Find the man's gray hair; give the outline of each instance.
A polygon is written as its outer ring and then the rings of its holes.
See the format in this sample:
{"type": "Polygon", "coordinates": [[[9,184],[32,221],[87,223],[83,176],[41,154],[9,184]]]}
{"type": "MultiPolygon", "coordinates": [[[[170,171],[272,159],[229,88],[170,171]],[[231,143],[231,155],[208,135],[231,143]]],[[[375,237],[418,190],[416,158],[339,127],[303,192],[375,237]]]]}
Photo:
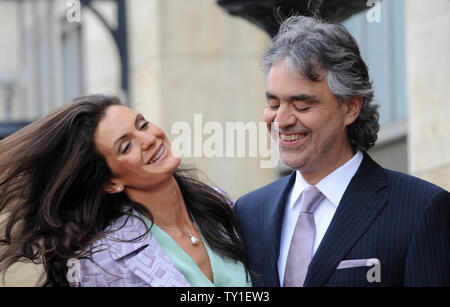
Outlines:
{"type": "Polygon", "coordinates": [[[345,27],[339,24],[332,24],[323,22],[315,18],[302,16],[291,16],[283,22],[278,33],[274,38],[272,46],[263,54],[261,62],[267,79],[272,64],[284,59],[289,69],[300,77],[305,77],[313,81],[320,81],[320,73],[325,70],[327,85],[340,103],[352,97],[363,97],[362,109],[356,121],[347,127],[347,132],[352,148],[366,151],[374,145],[377,138],[379,114],[377,110],[378,106],[372,103],[374,92],[369,76],[367,66],[361,56],[357,43],[345,27]]]}

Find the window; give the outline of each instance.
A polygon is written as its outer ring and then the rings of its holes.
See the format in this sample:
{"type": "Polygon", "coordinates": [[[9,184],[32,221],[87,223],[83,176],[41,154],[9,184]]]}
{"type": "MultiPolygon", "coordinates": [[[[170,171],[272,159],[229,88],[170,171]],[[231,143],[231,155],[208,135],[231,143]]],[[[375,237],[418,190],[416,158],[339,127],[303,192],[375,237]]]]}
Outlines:
{"type": "Polygon", "coordinates": [[[375,93],[375,102],[380,105],[379,111],[380,115],[380,125],[382,128],[379,135],[379,142],[385,140],[406,135],[406,119],[407,113],[406,109],[405,50],[405,7],[404,0],[397,0],[393,1],[380,1],[381,11],[379,23],[378,21],[369,22],[368,15],[369,11],[364,11],[347,19],[343,24],[355,38],[358,42],[363,57],[369,67],[369,73],[374,83],[375,93]]]}
{"type": "Polygon", "coordinates": [[[70,101],[73,97],[80,96],[83,92],[83,73],[82,68],[83,64],[82,59],[82,46],[81,27],[80,23],[68,23],[65,19],[63,23],[62,42],[62,58],[63,80],[63,98],[65,102],[70,101]]]}

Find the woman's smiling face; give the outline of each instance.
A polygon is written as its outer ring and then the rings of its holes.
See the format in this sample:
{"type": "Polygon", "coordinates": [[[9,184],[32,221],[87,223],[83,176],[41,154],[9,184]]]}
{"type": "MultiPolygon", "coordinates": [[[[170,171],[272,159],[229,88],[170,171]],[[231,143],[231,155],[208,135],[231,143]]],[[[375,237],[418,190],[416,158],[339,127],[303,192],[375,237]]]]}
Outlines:
{"type": "Polygon", "coordinates": [[[116,105],[108,108],[103,119],[98,124],[94,137],[97,150],[105,157],[106,161],[114,175],[111,179],[110,184],[106,189],[109,193],[116,192],[117,187],[128,189],[143,190],[149,190],[168,178],[170,178],[180,163],[180,159],[172,154],[169,140],[163,131],[157,126],[147,121],[144,116],[124,106],[116,105]]]}

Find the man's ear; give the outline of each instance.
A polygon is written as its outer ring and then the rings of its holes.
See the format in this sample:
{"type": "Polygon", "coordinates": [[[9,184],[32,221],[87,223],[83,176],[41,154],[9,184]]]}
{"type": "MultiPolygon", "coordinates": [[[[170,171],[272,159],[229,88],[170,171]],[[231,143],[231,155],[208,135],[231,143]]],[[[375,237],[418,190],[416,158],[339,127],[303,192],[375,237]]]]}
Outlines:
{"type": "Polygon", "coordinates": [[[124,186],[119,180],[111,179],[104,187],[104,191],[107,193],[111,194],[120,193],[124,190],[124,186]]]}
{"type": "Polygon", "coordinates": [[[346,108],[346,112],[345,125],[348,126],[352,124],[357,118],[359,116],[364,98],[362,97],[351,97],[351,98],[343,102],[344,103],[346,108]]]}

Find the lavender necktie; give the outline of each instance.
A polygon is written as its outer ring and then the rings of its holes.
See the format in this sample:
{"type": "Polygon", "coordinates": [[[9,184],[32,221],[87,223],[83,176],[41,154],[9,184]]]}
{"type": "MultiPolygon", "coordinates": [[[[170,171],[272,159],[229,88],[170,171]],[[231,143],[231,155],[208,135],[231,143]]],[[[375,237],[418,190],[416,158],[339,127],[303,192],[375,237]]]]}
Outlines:
{"type": "Polygon", "coordinates": [[[320,190],[313,186],[310,186],[302,192],[300,207],[301,205],[300,213],[295,228],[288,254],[285,271],[283,287],[294,287],[303,286],[303,285],[312,256],[313,245],[315,233],[315,225],[313,213],[324,197],[320,190]]]}

